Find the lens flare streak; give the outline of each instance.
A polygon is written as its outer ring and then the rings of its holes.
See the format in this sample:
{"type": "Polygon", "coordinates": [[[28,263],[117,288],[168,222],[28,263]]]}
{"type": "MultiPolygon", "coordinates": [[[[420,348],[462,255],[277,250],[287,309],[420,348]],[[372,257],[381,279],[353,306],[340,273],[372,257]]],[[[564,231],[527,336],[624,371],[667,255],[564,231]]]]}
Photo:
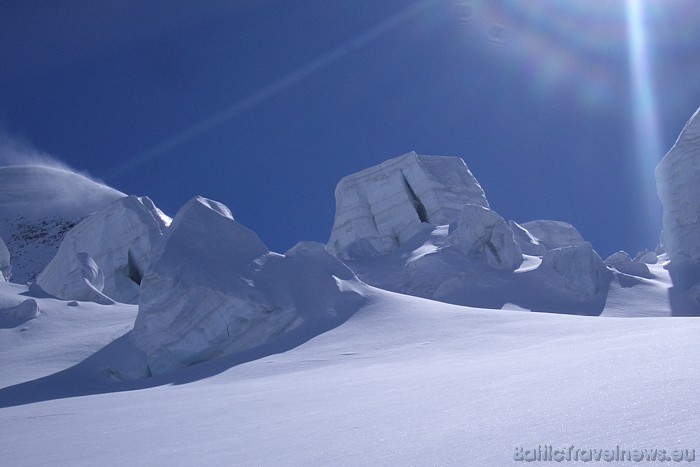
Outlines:
{"type": "MultiPolygon", "coordinates": [[[[652,72],[650,64],[651,55],[645,23],[645,7],[644,0],[626,0],[627,14],[627,27],[629,54],[629,62],[632,88],[631,92],[637,160],[644,191],[644,204],[645,212],[649,215],[657,210],[657,203],[655,191],[654,170],[662,153],[662,150],[652,72]]],[[[658,226],[646,226],[657,231],[658,226]]]]}

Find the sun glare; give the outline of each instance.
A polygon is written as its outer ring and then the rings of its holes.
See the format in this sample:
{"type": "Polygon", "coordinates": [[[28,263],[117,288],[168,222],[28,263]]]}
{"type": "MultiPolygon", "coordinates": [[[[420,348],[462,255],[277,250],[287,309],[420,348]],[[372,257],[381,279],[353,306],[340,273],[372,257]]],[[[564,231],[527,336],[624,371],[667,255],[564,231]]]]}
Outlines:
{"type": "MultiPolygon", "coordinates": [[[[660,138],[660,130],[652,70],[650,63],[652,59],[651,51],[646,23],[646,7],[645,0],[626,0],[629,61],[631,84],[632,116],[634,124],[635,138],[635,152],[644,199],[642,199],[644,211],[648,214],[652,214],[657,208],[654,174],[654,170],[663,151],[660,138]]],[[[658,226],[653,223],[653,216],[648,216],[650,225],[644,226],[653,231],[658,230],[658,226]]]]}

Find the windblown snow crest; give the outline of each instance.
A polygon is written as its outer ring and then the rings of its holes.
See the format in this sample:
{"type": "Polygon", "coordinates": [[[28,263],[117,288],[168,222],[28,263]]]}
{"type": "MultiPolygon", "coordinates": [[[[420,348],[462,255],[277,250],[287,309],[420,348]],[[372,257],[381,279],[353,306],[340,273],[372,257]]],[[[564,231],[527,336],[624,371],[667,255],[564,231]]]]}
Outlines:
{"type": "Polygon", "coordinates": [[[118,191],[64,168],[34,165],[0,167],[0,236],[4,239],[10,254],[12,266],[12,282],[23,283],[34,280],[55,254],[65,234],[81,220],[125,195],[118,191]]]}

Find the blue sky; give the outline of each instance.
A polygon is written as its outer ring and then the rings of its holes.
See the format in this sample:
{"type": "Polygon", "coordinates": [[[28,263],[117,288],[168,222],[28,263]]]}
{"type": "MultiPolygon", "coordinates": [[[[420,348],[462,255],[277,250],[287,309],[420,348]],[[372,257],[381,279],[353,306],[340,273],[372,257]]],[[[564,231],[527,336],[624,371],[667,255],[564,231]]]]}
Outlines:
{"type": "Polygon", "coordinates": [[[653,198],[652,169],[700,103],[700,5],[693,0],[597,0],[593,1],[535,0],[414,1],[379,0],[98,1],[0,1],[0,129],[129,194],[148,195],[170,215],[197,193],[223,202],[272,249],[282,252],[300,240],[327,241],[333,221],[335,184],[342,176],[413,150],[423,154],[462,156],[485,190],[493,208],[506,218],[522,221],[545,218],[572,222],[604,257],[620,248],[634,252],[656,244],[660,227],[660,207],[647,202],[653,198]],[[647,81],[632,72],[628,6],[635,1],[643,2],[647,81]],[[634,117],[652,110],[658,136],[656,143],[634,117]]]}

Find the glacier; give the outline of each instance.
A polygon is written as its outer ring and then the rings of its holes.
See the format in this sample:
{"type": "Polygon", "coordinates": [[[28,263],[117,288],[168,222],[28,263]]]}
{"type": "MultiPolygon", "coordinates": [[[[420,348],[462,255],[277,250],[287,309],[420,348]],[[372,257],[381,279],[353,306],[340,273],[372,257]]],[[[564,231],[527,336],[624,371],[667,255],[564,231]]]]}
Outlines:
{"type": "Polygon", "coordinates": [[[609,270],[592,247],[572,225],[563,221],[541,220],[519,223],[505,220],[492,209],[480,184],[460,158],[440,156],[420,156],[413,152],[343,178],[336,187],[336,209],[335,221],[327,249],[343,260],[363,281],[379,288],[460,305],[499,308],[511,304],[528,310],[594,315],[601,313],[614,272],[609,270]],[[441,180],[441,188],[469,196],[444,198],[427,196],[426,180],[441,180]],[[444,175],[452,170],[454,175],[450,180],[444,175]],[[407,173],[421,174],[409,179],[407,173]]]}
{"type": "Polygon", "coordinates": [[[544,220],[517,222],[501,218],[461,159],[410,153],[342,179],[336,190],[336,221],[328,244],[301,241],[283,254],[273,252],[222,203],[202,197],[191,198],[171,220],[147,197],[119,196],[90,205],[57,212],[64,228],[55,230],[53,258],[45,264],[35,283],[21,283],[45,256],[21,264],[17,284],[13,251],[42,243],[48,235],[33,235],[51,223],[42,213],[17,236],[17,223],[8,223],[7,254],[0,249],[0,452],[12,465],[96,463],[309,465],[387,463],[506,465],[512,447],[527,441],[646,444],[651,439],[668,447],[697,446],[697,379],[691,364],[697,353],[698,318],[665,318],[697,312],[700,296],[693,199],[692,169],[669,177],[668,164],[700,165],[685,131],[656,174],[665,180],[663,248],[630,256],[621,250],[603,261],[589,242],[568,222],[544,220]],[[631,424],[620,432],[619,421],[631,417],[654,422],[631,424]],[[558,423],[540,415],[556,412],[558,423]]]}

